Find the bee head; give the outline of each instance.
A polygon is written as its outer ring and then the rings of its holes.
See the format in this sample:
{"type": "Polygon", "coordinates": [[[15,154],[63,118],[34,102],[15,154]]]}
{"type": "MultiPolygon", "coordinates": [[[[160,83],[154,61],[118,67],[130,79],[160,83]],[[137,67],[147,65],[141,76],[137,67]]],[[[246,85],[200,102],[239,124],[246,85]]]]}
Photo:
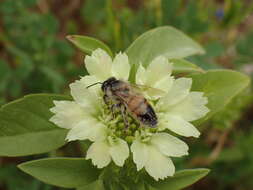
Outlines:
{"type": "Polygon", "coordinates": [[[110,77],[110,78],[103,82],[101,88],[103,92],[105,92],[107,88],[111,87],[114,82],[118,80],[114,77],[110,77]]]}

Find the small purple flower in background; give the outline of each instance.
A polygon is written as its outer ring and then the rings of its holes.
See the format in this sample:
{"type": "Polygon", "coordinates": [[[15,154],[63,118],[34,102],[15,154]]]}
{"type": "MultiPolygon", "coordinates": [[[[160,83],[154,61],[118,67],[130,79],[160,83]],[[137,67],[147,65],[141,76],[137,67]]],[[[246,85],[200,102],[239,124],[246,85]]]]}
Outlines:
{"type": "Polygon", "coordinates": [[[215,13],[216,18],[220,21],[223,19],[225,14],[224,13],[224,9],[222,8],[218,8],[215,13]]]}

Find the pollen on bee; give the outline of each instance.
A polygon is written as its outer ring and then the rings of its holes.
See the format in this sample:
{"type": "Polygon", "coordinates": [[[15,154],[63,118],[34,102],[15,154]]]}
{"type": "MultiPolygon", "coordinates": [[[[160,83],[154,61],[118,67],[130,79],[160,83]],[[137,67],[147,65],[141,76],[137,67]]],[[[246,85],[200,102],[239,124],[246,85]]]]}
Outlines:
{"type": "MultiPolygon", "coordinates": [[[[104,124],[109,128],[114,131],[114,136],[118,137],[125,140],[129,143],[131,143],[134,138],[136,131],[138,131],[142,128],[141,127],[140,123],[133,118],[130,114],[126,114],[125,116],[127,121],[127,125],[120,111],[118,111],[114,113],[113,114],[106,104],[103,108],[105,109],[101,112],[103,112],[103,117],[105,122],[106,121],[104,124]]],[[[153,130],[149,132],[155,132],[157,131],[152,128],[146,128],[149,130],[153,130]]]]}

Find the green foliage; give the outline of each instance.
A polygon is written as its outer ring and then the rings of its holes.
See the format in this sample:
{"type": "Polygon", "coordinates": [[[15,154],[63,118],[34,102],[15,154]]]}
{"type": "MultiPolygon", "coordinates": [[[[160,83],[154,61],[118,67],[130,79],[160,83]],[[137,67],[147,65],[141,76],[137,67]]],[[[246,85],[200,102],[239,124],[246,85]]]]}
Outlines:
{"type": "MultiPolygon", "coordinates": [[[[219,175],[212,173],[211,174],[210,178],[217,180],[224,184],[220,184],[220,189],[224,189],[227,186],[232,186],[230,187],[236,186],[242,189],[251,189],[253,184],[251,178],[253,174],[253,167],[252,169],[253,157],[251,151],[253,140],[253,133],[252,129],[244,129],[236,128],[236,131],[231,134],[231,138],[233,138],[234,142],[233,146],[229,146],[224,148],[224,149],[220,154],[216,162],[212,164],[212,168],[219,173],[219,175]],[[244,182],[238,185],[238,181],[242,181],[244,182]],[[238,167],[233,167],[235,165],[238,167]]],[[[252,124],[248,127],[252,128],[252,124]]]]}
{"type": "Polygon", "coordinates": [[[210,117],[215,113],[220,110],[230,102],[232,98],[236,96],[237,95],[249,85],[250,80],[247,76],[235,71],[229,70],[210,70],[205,73],[191,75],[192,80],[193,78],[192,90],[204,92],[204,95],[208,98],[208,102],[207,106],[210,110],[210,112],[200,121],[203,121],[210,117]]]}
{"type": "Polygon", "coordinates": [[[194,63],[206,70],[211,69],[215,69],[222,68],[216,62],[217,57],[221,56],[224,52],[225,51],[223,46],[221,43],[217,42],[210,42],[210,43],[204,46],[205,50],[206,50],[206,54],[198,56],[192,56],[187,59],[194,63]]]}
{"type": "MultiPolygon", "coordinates": [[[[77,33],[92,36],[102,40],[115,52],[126,49],[137,36],[146,31],[157,26],[168,25],[178,28],[203,44],[207,54],[188,57],[184,60],[178,59],[173,59],[175,69],[174,74],[194,73],[198,75],[205,74],[200,71],[204,69],[231,68],[244,71],[253,77],[252,66],[252,34],[249,15],[253,9],[253,3],[249,1],[196,1],[192,0],[186,1],[179,0],[137,1],[127,0],[115,1],[97,0],[75,1],[80,3],[80,8],[73,9],[69,15],[71,1],[62,3],[55,3],[51,1],[25,0],[6,0],[0,3],[1,28],[0,35],[0,105],[29,93],[42,92],[61,92],[66,88],[68,83],[84,73],[77,65],[83,64],[83,57],[76,55],[73,60],[73,48],[64,40],[64,35],[77,33]],[[48,2],[48,7],[46,11],[39,6],[41,2],[48,2]]],[[[253,184],[251,178],[253,169],[251,166],[253,162],[251,149],[253,134],[250,129],[252,125],[250,109],[252,105],[252,89],[246,96],[242,94],[233,98],[231,97],[238,93],[231,90],[230,104],[218,106],[220,109],[210,121],[203,126],[202,140],[191,143],[191,153],[189,157],[195,157],[195,153],[206,156],[210,153],[217,142],[213,140],[210,144],[210,139],[215,139],[212,130],[221,132],[228,129],[232,129],[232,134],[228,136],[223,149],[217,159],[210,167],[215,171],[210,174],[205,184],[194,185],[194,190],[207,188],[215,184],[215,189],[221,190],[228,189],[237,189],[250,190],[253,184]],[[204,130],[205,125],[209,126],[208,130],[204,130]]],[[[46,190],[55,188],[34,180],[23,175],[12,167],[5,167],[5,162],[0,168],[0,181],[6,186],[0,188],[11,190],[46,190]]],[[[0,154],[13,156],[21,152],[31,141],[23,142],[18,147],[12,140],[1,143],[0,154]],[[12,147],[13,153],[5,151],[12,147]]],[[[64,135],[55,135],[56,139],[62,142],[64,135]]],[[[71,143],[68,148],[73,152],[78,151],[71,143]]],[[[234,81],[239,87],[239,82],[231,79],[231,83],[227,83],[226,90],[234,81]]],[[[64,150],[56,153],[62,155],[67,154],[68,150],[64,150]]],[[[181,166],[192,164],[189,158],[181,166]]],[[[44,149],[45,139],[41,139],[41,143],[44,149]]],[[[115,189],[124,188],[114,184],[115,189]]],[[[24,158],[20,158],[12,163],[19,162],[24,158]]],[[[224,92],[216,92],[220,96],[224,92]]],[[[155,47],[161,47],[158,42],[155,47]]],[[[9,132],[10,127],[4,129],[9,132]]],[[[14,117],[11,113],[9,117],[14,117]]],[[[142,185],[138,189],[144,188],[142,185]]]]}
{"type": "Polygon", "coordinates": [[[173,64],[173,72],[174,74],[187,73],[195,73],[202,72],[200,73],[206,72],[203,69],[192,63],[184,59],[170,59],[170,60],[173,64]]]}
{"type": "Polygon", "coordinates": [[[92,183],[82,187],[76,189],[79,190],[105,190],[104,185],[102,180],[96,180],[96,181],[92,183]]]}
{"type": "Polygon", "coordinates": [[[249,89],[246,89],[237,96],[233,98],[231,102],[225,107],[220,111],[214,115],[214,116],[210,122],[214,129],[215,128],[223,130],[234,127],[236,121],[237,121],[242,117],[243,117],[244,112],[246,111],[252,102],[252,100],[253,98],[249,89]]]}
{"type": "Polygon", "coordinates": [[[18,156],[36,154],[41,153],[48,152],[57,148],[61,146],[65,143],[66,130],[57,127],[52,123],[49,120],[52,115],[49,110],[49,108],[53,107],[53,100],[65,100],[69,98],[67,97],[56,95],[51,95],[41,94],[39,95],[28,95],[23,98],[2,106],[0,110],[0,155],[5,156],[18,156]]]}
{"type": "Polygon", "coordinates": [[[0,12],[4,30],[0,35],[0,40],[6,51],[9,60],[4,63],[0,63],[6,68],[9,67],[8,76],[4,81],[5,85],[4,94],[5,98],[14,99],[23,95],[23,93],[48,92],[61,92],[68,78],[67,76],[70,71],[66,69],[71,60],[69,59],[73,56],[73,51],[70,45],[66,41],[58,40],[56,35],[59,30],[59,24],[55,17],[51,14],[40,14],[32,12],[28,9],[36,4],[35,0],[24,1],[6,0],[0,4],[0,12]]]}
{"type": "Polygon", "coordinates": [[[44,159],[36,160],[24,163],[18,166],[21,170],[25,172],[46,183],[62,187],[71,188],[76,188],[94,182],[98,178],[99,172],[91,163],[83,158],[50,158],[44,159]]]}
{"type": "Polygon", "coordinates": [[[90,54],[95,50],[98,48],[100,48],[104,50],[111,56],[113,56],[113,54],[108,46],[102,42],[94,38],[84,36],[76,35],[70,35],[66,38],[70,41],[77,47],[82,51],[85,53],[90,54]]]}
{"type": "Polygon", "coordinates": [[[143,34],[134,41],[125,52],[128,54],[130,60],[130,64],[137,64],[141,63],[146,66],[157,56],[164,56],[168,58],[183,58],[191,55],[198,54],[202,54],[205,52],[200,45],[195,42],[187,36],[178,30],[172,27],[164,26],[166,27],[159,27],[149,31],[143,34]]]}
{"type": "Polygon", "coordinates": [[[199,180],[205,176],[209,173],[209,170],[207,169],[190,169],[186,170],[183,170],[176,172],[174,176],[172,178],[168,178],[164,180],[158,182],[152,181],[154,182],[150,184],[156,189],[163,190],[171,189],[169,190],[179,190],[188,186],[194,183],[199,180]]]}
{"type": "Polygon", "coordinates": [[[9,190],[39,190],[37,189],[44,190],[53,190],[53,187],[37,180],[33,179],[25,174],[16,167],[16,166],[13,165],[9,165],[5,164],[7,165],[1,166],[0,175],[0,185],[4,185],[5,188],[9,190]]]}
{"type": "MultiPolygon", "coordinates": [[[[106,169],[101,173],[87,161],[83,159],[59,158],[52,158],[32,161],[19,165],[19,168],[25,172],[46,183],[62,187],[72,188],[109,189],[132,189],[137,185],[144,189],[146,183],[156,189],[172,189],[177,190],[187,186],[195,182],[207,174],[210,170],[204,169],[186,170],[178,172],[171,178],[156,182],[152,179],[148,179],[143,181],[142,174],[137,174],[135,168],[129,168],[128,164],[123,169],[112,166],[106,169]],[[117,173],[114,178],[110,176],[117,173]],[[136,175],[140,177],[132,179],[136,175]],[[134,174],[129,174],[134,171],[134,174]]],[[[49,110],[53,105],[53,100],[65,100],[69,97],[46,95],[31,95],[3,106],[1,109],[2,122],[1,127],[3,147],[2,154],[10,156],[28,155],[47,152],[55,149],[61,146],[65,143],[64,138],[66,134],[66,130],[57,128],[48,120],[52,115],[49,110]],[[44,143],[40,143],[44,139],[48,140],[44,143]],[[26,147],[22,150],[20,146],[26,147]]],[[[127,51],[130,61],[132,60],[132,64],[137,66],[141,61],[150,62],[155,56],[164,55],[168,58],[178,58],[198,53],[203,52],[201,47],[182,33],[171,27],[162,27],[151,30],[135,40],[127,51]],[[163,39],[167,39],[169,43],[156,49],[151,46],[154,42],[158,42],[162,43],[163,39]],[[152,56],[148,59],[147,57],[139,57],[139,55],[150,55],[146,52],[152,52],[152,56]],[[177,42],[181,41],[178,46],[176,42],[172,43],[175,38],[177,42]],[[187,51],[179,51],[182,49],[187,51]]],[[[190,75],[193,80],[193,90],[204,92],[209,101],[208,105],[210,112],[206,119],[227,105],[231,99],[246,87],[249,83],[248,77],[235,71],[223,70],[216,70],[205,72],[196,66],[187,61],[178,59],[174,59],[175,65],[183,71],[203,71],[199,73],[190,75]]],[[[75,39],[71,38],[71,41],[86,52],[94,48],[93,39],[79,36],[74,36],[75,39]]],[[[95,46],[100,46],[107,47],[97,40],[95,46]]]]}
{"type": "Polygon", "coordinates": [[[242,39],[242,40],[238,42],[237,47],[237,49],[238,53],[243,54],[241,55],[252,57],[253,53],[253,49],[252,45],[253,41],[253,33],[251,33],[249,34],[242,39]]]}
{"type": "Polygon", "coordinates": [[[171,59],[174,58],[183,58],[191,55],[204,53],[204,51],[200,45],[195,42],[190,38],[181,32],[176,29],[172,27],[165,26],[163,27],[159,27],[144,33],[140,36],[127,48],[126,52],[129,58],[130,63],[132,66],[132,70],[130,76],[130,80],[133,81],[135,80],[134,77],[138,67],[140,63],[146,66],[157,56],[164,56],[171,59]]]}
{"type": "MultiPolygon", "coordinates": [[[[0,61],[0,82],[1,80],[0,85],[0,94],[4,94],[7,90],[8,82],[11,77],[11,69],[7,63],[5,61],[1,60],[0,61]]],[[[0,105],[6,102],[6,99],[2,96],[0,96],[0,105]]]]}

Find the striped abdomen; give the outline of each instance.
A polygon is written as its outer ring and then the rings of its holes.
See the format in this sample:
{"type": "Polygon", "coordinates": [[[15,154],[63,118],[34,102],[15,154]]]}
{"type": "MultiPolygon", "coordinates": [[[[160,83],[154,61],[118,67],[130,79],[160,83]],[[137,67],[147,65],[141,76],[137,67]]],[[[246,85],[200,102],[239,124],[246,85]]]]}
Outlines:
{"type": "Polygon", "coordinates": [[[142,123],[149,126],[154,127],[157,125],[157,117],[152,107],[145,98],[141,96],[136,95],[128,98],[126,102],[128,110],[142,123]]]}

